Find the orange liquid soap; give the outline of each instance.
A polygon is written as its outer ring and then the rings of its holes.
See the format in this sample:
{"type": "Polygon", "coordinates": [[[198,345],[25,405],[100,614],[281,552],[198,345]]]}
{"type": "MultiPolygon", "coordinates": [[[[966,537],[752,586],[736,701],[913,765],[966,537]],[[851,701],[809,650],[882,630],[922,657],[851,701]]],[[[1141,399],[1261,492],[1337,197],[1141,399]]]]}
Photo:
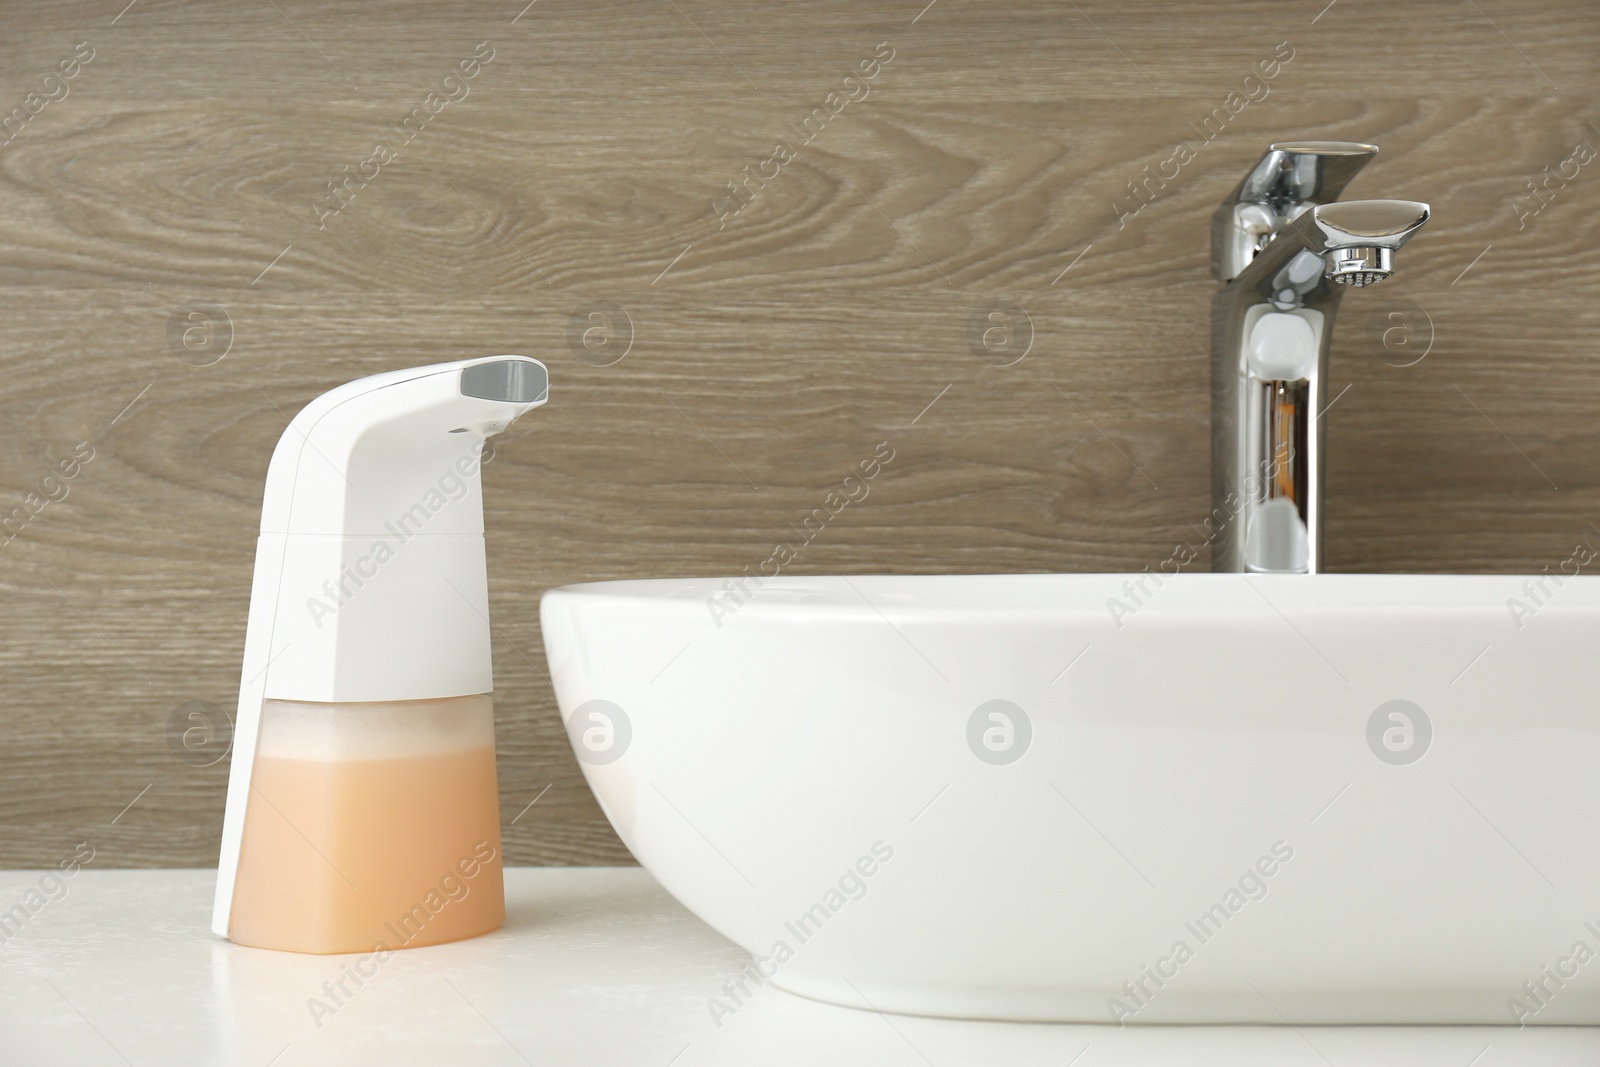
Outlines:
{"type": "Polygon", "coordinates": [[[443,943],[487,933],[504,923],[504,897],[491,697],[484,695],[433,700],[331,705],[266,700],[244,824],[229,938],[244,945],[313,953],[367,952],[443,943]]]}

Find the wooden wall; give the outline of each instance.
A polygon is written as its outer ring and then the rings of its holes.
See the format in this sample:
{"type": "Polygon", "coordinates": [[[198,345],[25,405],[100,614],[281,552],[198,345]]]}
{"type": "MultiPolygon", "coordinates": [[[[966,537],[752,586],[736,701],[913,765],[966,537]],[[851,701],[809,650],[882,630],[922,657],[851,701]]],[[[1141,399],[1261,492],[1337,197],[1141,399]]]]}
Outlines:
{"type": "Polygon", "coordinates": [[[560,727],[546,676],[536,609],[543,589],[577,580],[732,573],[757,562],[881,440],[897,454],[871,491],[804,550],[792,573],[1117,571],[1159,562],[1208,510],[1208,215],[1271,140],[1370,139],[1384,149],[1349,194],[1427,199],[1436,215],[1385,286],[1350,295],[1334,347],[1327,521],[1327,563],[1337,571],[1518,572],[1556,563],[1582,538],[1600,546],[1599,160],[1532,200],[1528,184],[1600,141],[1600,7],[1582,1],[1113,3],[733,2],[219,3],[8,3],[0,13],[0,117],[19,107],[0,152],[0,513],[57,495],[0,548],[0,866],[51,865],[87,838],[104,866],[214,864],[228,767],[172,746],[174,716],[235,701],[262,481],[271,447],[296,409],[334,384],[386,369],[510,351],[549,363],[553,401],[506,435],[485,475],[504,822],[513,863],[629,863],[583,783],[560,727]],[[1033,338],[1020,362],[978,358],[968,327],[998,304],[1024,310],[1033,338]],[[485,40],[494,54],[409,143],[392,129],[424,101],[485,40]],[[571,340],[571,322],[610,306],[626,356],[614,364],[571,340]],[[781,141],[795,154],[734,216],[718,220],[728,183],[768,162],[781,141]],[[381,140],[398,151],[330,217],[329,182],[361,167],[381,140]],[[1160,170],[1183,139],[1196,153],[1136,216],[1128,185],[1160,170]],[[83,41],[93,53],[70,80],[45,80],[83,41]],[[843,108],[806,144],[795,128],[829,105],[843,108]],[[1247,80],[1286,43],[1293,57],[1268,80],[1247,80]],[[844,82],[860,62],[893,53],[864,83],[844,82]],[[46,481],[86,441],[94,459],[46,481]]]}

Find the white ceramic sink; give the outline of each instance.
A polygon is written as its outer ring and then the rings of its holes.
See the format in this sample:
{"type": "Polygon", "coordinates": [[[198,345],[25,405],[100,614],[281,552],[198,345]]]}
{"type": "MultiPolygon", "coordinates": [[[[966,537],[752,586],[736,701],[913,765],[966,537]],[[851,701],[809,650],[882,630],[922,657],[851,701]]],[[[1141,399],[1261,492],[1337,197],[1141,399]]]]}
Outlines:
{"type": "MultiPolygon", "coordinates": [[[[721,579],[612,582],[557,588],[542,601],[543,628],[558,700],[589,782],[623,841],[674,897],[753,955],[743,993],[760,981],[830,1002],[915,1014],[1097,1022],[1600,1024],[1600,578],[1543,579],[1543,589],[1512,576],[1308,576],[1065,575],[781,578],[734,602],[721,579]]],[[[737,980],[707,1007],[737,1010],[743,998],[737,980]]]]}

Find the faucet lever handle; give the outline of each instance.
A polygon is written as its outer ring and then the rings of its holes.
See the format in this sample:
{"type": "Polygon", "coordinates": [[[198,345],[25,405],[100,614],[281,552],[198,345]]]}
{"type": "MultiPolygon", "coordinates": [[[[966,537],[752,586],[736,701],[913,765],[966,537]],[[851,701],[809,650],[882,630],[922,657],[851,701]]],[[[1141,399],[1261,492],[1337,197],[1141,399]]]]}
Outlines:
{"type": "Polygon", "coordinates": [[[1212,274],[1223,283],[1235,278],[1282,228],[1310,206],[1335,201],[1351,179],[1379,151],[1376,145],[1328,140],[1273,143],[1257,165],[1239,183],[1214,214],[1212,228],[1212,274]]]}

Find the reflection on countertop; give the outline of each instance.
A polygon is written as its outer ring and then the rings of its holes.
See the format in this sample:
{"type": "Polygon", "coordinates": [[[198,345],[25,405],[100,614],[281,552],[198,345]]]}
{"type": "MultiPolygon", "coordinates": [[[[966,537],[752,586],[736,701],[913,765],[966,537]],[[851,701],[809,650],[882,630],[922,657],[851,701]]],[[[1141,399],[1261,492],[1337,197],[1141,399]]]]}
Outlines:
{"type": "Polygon", "coordinates": [[[691,915],[641,869],[518,868],[506,871],[507,923],[499,932],[473,940],[376,956],[310,956],[250,949],[219,940],[206,929],[215,877],[211,870],[83,870],[51,892],[38,892],[43,872],[0,870],[0,973],[0,1065],[209,1064],[250,1067],[315,1065],[639,1064],[649,1067],[724,1065],[1037,1065],[1092,1067],[1172,1064],[1238,1067],[1467,1067],[1591,1067],[1600,1061],[1600,1029],[1464,1027],[1131,1027],[1007,1024],[914,1018],[827,1006],[744,981],[749,998],[736,993],[746,959],[738,949],[691,915]]]}

